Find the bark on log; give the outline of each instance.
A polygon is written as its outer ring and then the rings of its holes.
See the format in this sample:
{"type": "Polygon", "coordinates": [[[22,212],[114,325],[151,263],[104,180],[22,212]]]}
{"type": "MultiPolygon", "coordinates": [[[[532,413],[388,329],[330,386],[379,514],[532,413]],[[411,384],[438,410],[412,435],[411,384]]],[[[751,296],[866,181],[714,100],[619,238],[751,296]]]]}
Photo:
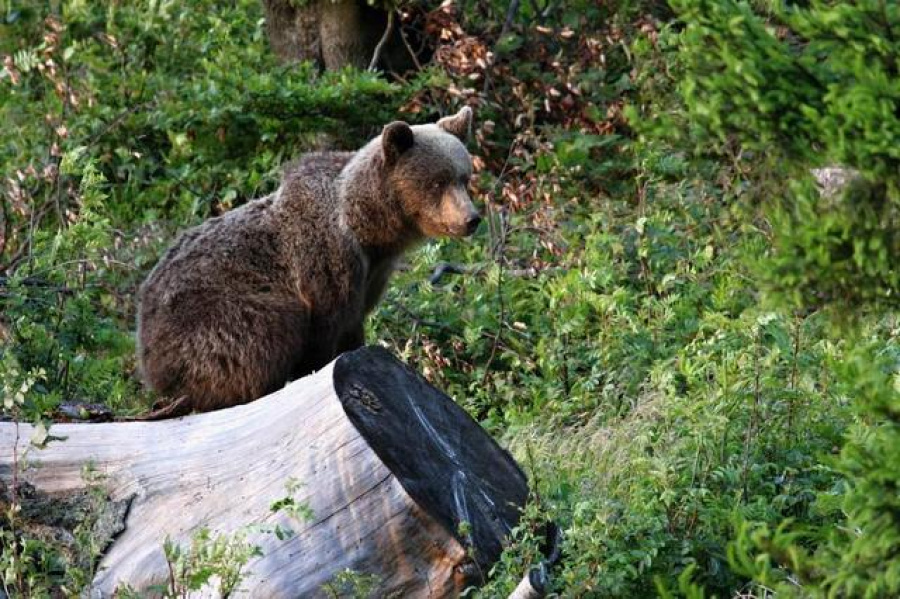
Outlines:
{"type": "MultiPolygon", "coordinates": [[[[123,529],[104,553],[91,595],[106,598],[125,582],[137,590],[165,582],[169,573],[161,545],[167,536],[184,547],[200,527],[226,535],[253,525],[283,525],[297,532],[285,541],[270,534],[251,533],[247,540],[260,546],[264,555],[249,561],[239,595],[262,597],[321,596],[321,586],[346,568],[378,577],[375,596],[440,597],[455,595],[489,569],[499,555],[505,536],[517,521],[528,491],[525,476],[508,453],[498,446],[461,408],[381,348],[365,348],[343,355],[316,374],[295,382],[271,396],[235,408],[168,421],[54,425],[49,432],[57,438],[41,450],[29,449],[27,464],[19,464],[19,478],[56,497],[84,491],[83,467],[88,463],[103,477],[103,485],[116,506],[128,506],[123,529]],[[313,520],[299,523],[269,509],[272,502],[285,496],[285,481],[294,478],[303,484],[294,496],[312,509],[313,520]],[[459,530],[466,521],[467,535],[459,530]]],[[[18,436],[18,455],[25,453],[31,433],[29,426],[0,423],[0,481],[11,484],[13,471],[12,448],[18,436]]]]}

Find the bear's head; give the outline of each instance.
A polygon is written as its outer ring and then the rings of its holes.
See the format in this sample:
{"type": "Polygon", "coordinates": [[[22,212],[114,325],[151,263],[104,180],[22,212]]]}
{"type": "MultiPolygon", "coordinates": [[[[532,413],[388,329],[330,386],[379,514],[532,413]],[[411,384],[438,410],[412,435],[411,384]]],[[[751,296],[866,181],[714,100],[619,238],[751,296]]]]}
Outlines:
{"type": "Polygon", "coordinates": [[[429,237],[449,236],[461,237],[473,234],[482,219],[470,199],[467,189],[472,173],[472,160],[464,144],[468,137],[472,121],[472,109],[465,107],[455,115],[443,118],[432,124],[411,126],[398,120],[385,126],[381,136],[381,147],[390,187],[408,221],[414,224],[420,234],[429,237]]]}

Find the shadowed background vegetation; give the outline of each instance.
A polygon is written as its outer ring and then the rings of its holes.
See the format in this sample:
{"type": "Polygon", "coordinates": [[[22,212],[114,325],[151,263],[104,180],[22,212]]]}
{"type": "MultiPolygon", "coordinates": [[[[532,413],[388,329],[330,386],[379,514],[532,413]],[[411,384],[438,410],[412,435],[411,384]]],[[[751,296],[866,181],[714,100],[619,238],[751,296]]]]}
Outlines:
{"type": "MultiPolygon", "coordinates": [[[[321,72],[310,64],[280,64],[268,49],[261,2],[93,2],[0,2],[0,390],[4,413],[17,420],[52,422],[65,402],[103,403],[120,416],[145,412],[154,400],[140,386],[134,355],[135,290],[178,231],[275,189],[281,164],[313,148],[356,149],[390,120],[428,121],[469,104],[475,108],[473,195],[482,202],[487,222],[473,240],[432,242],[411,256],[369,324],[369,341],[385,345],[443,389],[511,450],[532,478],[533,502],[481,597],[505,596],[537,556],[539,523],[550,517],[564,529],[563,557],[553,576],[560,596],[895,596],[900,593],[900,322],[897,311],[900,283],[900,7],[891,2],[577,1],[406,3],[397,18],[426,42],[431,60],[412,73],[321,72]],[[821,188],[811,170],[826,167],[847,184],[821,188]]],[[[54,589],[73,592],[86,582],[76,560],[47,540],[21,537],[15,529],[15,506],[0,502],[0,580],[9,595],[40,596],[54,589]]]]}

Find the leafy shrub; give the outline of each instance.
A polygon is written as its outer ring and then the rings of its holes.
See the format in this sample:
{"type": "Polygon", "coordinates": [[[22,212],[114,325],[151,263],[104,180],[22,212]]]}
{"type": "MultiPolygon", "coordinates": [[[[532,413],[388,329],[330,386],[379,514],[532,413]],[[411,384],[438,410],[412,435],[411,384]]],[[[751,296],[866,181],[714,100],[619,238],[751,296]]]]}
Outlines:
{"type": "Polygon", "coordinates": [[[356,146],[402,110],[409,118],[429,118],[465,103],[476,107],[474,195],[485,199],[486,227],[472,242],[439,241],[412,255],[369,324],[370,341],[387,345],[447,392],[508,445],[532,476],[535,499],[481,596],[502,596],[540,559],[538,525],[549,517],[564,528],[564,553],[553,588],[564,596],[731,595],[774,587],[784,594],[890,595],[896,591],[895,483],[897,336],[895,315],[897,276],[896,86],[890,86],[897,8],[891,3],[749,3],[676,0],[671,10],[660,2],[526,3],[507,21],[508,2],[445,3],[427,13],[426,26],[436,45],[433,64],[410,80],[393,83],[361,72],[317,73],[305,65],[280,66],[267,54],[258,3],[88,3],[69,0],[54,18],[40,2],[9,12],[0,28],[0,54],[9,55],[0,88],[8,100],[0,106],[0,160],[5,180],[0,385],[23,393],[16,417],[39,418],[64,398],[104,400],[125,414],[147,406],[133,375],[133,292],[175,231],[274,189],[280,162],[308,148],[356,146]],[[846,166],[860,175],[847,194],[823,194],[811,180],[811,167],[846,166]]]}
{"type": "Polygon", "coordinates": [[[900,25],[900,9],[894,3],[862,2],[852,4],[818,1],[807,6],[773,3],[765,13],[739,2],[712,3],[692,0],[674,2],[686,24],[681,51],[687,74],[682,90],[687,108],[699,130],[723,138],[732,138],[744,148],[773,152],[786,168],[775,175],[785,190],[771,202],[773,248],[757,262],[771,299],[805,310],[831,308],[846,348],[835,368],[842,393],[854,400],[858,415],[834,468],[846,477],[845,488],[816,491],[816,503],[833,515],[823,520],[804,518],[765,524],[744,524],[731,552],[736,569],[788,595],[891,596],[900,591],[896,548],[900,538],[900,522],[893,518],[898,461],[889,448],[896,442],[898,391],[897,340],[890,311],[896,304],[900,194],[896,147],[900,94],[887,82],[894,78],[900,47],[892,32],[900,25]],[[820,190],[811,181],[810,168],[835,164],[848,168],[846,184],[820,190]],[[842,512],[828,508],[841,504],[842,512]]]}
{"type": "Polygon", "coordinates": [[[681,90],[696,129],[721,140],[734,139],[746,150],[770,153],[778,181],[797,180],[797,184],[779,189],[781,213],[774,231],[777,250],[767,277],[774,288],[784,290],[795,305],[839,304],[844,307],[875,304],[896,305],[898,276],[892,265],[900,261],[900,243],[895,232],[900,221],[900,157],[895,144],[900,131],[900,91],[891,83],[896,77],[900,45],[893,33],[900,24],[900,5],[872,0],[852,4],[819,0],[806,6],[773,1],[765,12],[755,10],[750,3],[732,1],[678,0],[673,3],[686,25],[680,54],[686,66],[681,90]],[[861,180],[847,189],[824,195],[810,183],[810,168],[834,165],[849,168],[861,180]]]}

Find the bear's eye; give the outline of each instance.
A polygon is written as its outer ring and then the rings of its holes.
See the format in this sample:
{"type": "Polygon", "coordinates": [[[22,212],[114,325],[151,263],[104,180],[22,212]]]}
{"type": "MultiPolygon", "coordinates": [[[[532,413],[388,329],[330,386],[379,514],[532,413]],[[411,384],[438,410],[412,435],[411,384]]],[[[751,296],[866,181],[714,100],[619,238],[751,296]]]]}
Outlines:
{"type": "Polygon", "coordinates": [[[444,184],[442,182],[438,181],[439,182],[434,182],[432,185],[432,189],[435,191],[439,191],[443,188],[444,184]]]}

